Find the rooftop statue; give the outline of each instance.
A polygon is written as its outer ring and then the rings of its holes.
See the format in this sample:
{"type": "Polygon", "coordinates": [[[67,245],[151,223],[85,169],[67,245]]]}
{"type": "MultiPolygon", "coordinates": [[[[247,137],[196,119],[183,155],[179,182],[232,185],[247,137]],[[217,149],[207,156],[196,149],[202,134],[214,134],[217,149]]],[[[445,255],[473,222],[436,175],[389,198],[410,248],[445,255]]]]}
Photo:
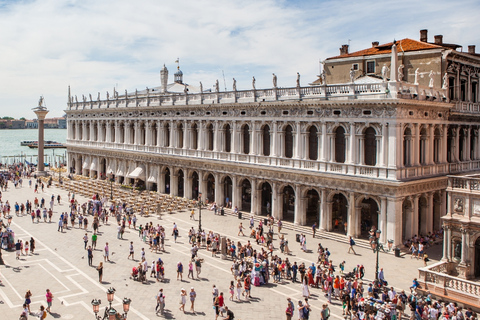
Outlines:
{"type": "Polygon", "coordinates": [[[256,80],[254,76],[252,78],[252,86],[254,90],[256,89],[255,84],[256,80]]]}
{"type": "Polygon", "coordinates": [[[273,80],[272,78],[273,82],[273,87],[276,88],[277,86],[277,77],[274,72],[273,74],[272,72],[273,80]]]}
{"type": "Polygon", "coordinates": [[[237,91],[236,83],[236,79],[234,77],[233,79],[233,91],[237,91]]]}
{"type": "Polygon", "coordinates": [[[353,67],[353,65],[350,70],[350,79],[351,83],[354,83],[355,77],[355,71],[353,67]]]}
{"type": "Polygon", "coordinates": [[[382,78],[384,82],[387,80],[387,76],[389,69],[386,65],[387,64],[384,64],[381,71],[382,74],[382,78]]]}
{"type": "Polygon", "coordinates": [[[415,73],[414,84],[416,85],[420,84],[418,82],[419,69],[418,67],[415,71],[415,73]]]}
{"type": "Polygon", "coordinates": [[[432,69],[429,74],[429,79],[430,77],[429,83],[429,87],[433,88],[434,84],[434,73],[432,69]]]}
{"type": "Polygon", "coordinates": [[[445,72],[443,76],[443,82],[442,89],[447,89],[448,87],[448,76],[446,72],[445,72]]]}
{"type": "Polygon", "coordinates": [[[218,78],[215,83],[215,92],[219,92],[219,83],[218,78]]]}
{"type": "Polygon", "coordinates": [[[298,71],[297,73],[296,86],[299,87],[300,87],[300,75],[298,71]]]}
{"type": "Polygon", "coordinates": [[[403,81],[403,75],[404,77],[403,70],[404,66],[405,65],[401,64],[400,65],[398,68],[398,81],[401,82],[403,81]]]}

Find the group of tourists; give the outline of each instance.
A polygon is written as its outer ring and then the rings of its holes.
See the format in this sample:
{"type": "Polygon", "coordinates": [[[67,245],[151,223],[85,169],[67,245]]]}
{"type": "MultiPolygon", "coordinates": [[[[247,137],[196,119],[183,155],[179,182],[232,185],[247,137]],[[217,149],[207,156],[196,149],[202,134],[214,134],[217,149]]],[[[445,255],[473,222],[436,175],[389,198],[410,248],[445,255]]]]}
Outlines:
{"type": "MultiPolygon", "coordinates": [[[[238,236],[245,237],[245,241],[230,239],[212,231],[196,230],[192,227],[183,235],[188,241],[188,260],[174,262],[165,255],[165,241],[171,239],[175,241],[180,235],[179,226],[174,222],[170,232],[170,227],[150,222],[137,225],[137,216],[124,202],[107,206],[105,197],[96,194],[86,203],[80,204],[73,193],[68,193],[69,211],[59,214],[59,231],[70,230],[81,230],[82,245],[88,256],[88,265],[95,268],[101,284],[105,273],[104,264],[112,258],[108,241],[122,241],[126,228],[136,230],[141,244],[138,251],[134,239],[129,239],[125,252],[118,257],[132,263],[131,278],[147,284],[150,280],[164,284],[169,275],[184,284],[183,272],[188,271],[187,279],[200,279],[203,261],[198,254],[200,250],[210,251],[213,258],[219,253],[231,260],[231,279],[222,285],[226,294],[214,285],[212,292],[212,304],[216,319],[234,319],[234,312],[225,304],[251,300],[254,293],[267,283],[282,285],[298,283],[302,298],[295,302],[288,298],[285,307],[286,320],[296,317],[302,320],[312,318],[326,320],[330,317],[332,300],[341,304],[343,316],[353,320],[368,319],[397,320],[408,314],[412,320],[454,319],[458,320],[475,319],[477,315],[471,309],[463,310],[453,303],[434,301],[430,294],[422,298],[418,292],[418,282],[406,292],[387,285],[382,269],[378,281],[370,282],[364,279],[365,267],[353,260],[352,268],[346,268],[346,261],[334,261],[331,252],[319,242],[316,249],[307,251],[307,234],[301,234],[297,240],[299,244],[298,249],[313,255],[310,263],[300,258],[292,260],[291,249],[282,230],[282,222],[270,216],[264,221],[255,221],[252,216],[247,227],[240,222],[238,236]],[[115,221],[111,226],[117,228],[117,239],[100,239],[98,230],[102,224],[107,225],[109,217],[115,221]],[[317,296],[324,296],[326,301],[319,310],[310,303],[317,296]],[[94,252],[101,240],[102,259],[94,266],[94,252]],[[166,262],[176,265],[175,270],[166,270],[166,262]],[[85,231],[90,225],[93,231],[90,237],[85,231]]],[[[35,213],[36,223],[40,222],[36,211],[47,209],[47,218],[43,217],[45,222],[51,220],[50,210],[62,200],[60,196],[51,195],[49,209],[44,198],[38,199],[14,206],[19,215],[35,213]]],[[[198,293],[192,286],[189,291],[183,288],[179,289],[179,310],[188,313],[185,307],[189,300],[190,314],[196,313],[195,302],[198,293]]],[[[19,239],[16,244],[17,258],[35,250],[35,239],[23,242],[19,239]]],[[[166,295],[161,287],[155,297],[156,314],[165,315],[166,295]]],[[[439,235],[429,235],[412,240],[411,245],[428,243],[439,235]]],[[[31,295],[29,290],[25,296],[25,310],[22,314],[25,320],[30,313],[31,295]]],[[[50,311],[53,295],[47,290],[47,308],[41,306],[41,315],[50,311]]],[[[414,257],[421,257],[426,247],[416,247],[417,253],[414,257]]],[[[349,249],[354,251],[355,241],[351,237],[349,249]]],[[[3,213],[8,200],[1,207],[3,213]]],[[[18,175],[9,175],[8,180],[18,175]]]]}

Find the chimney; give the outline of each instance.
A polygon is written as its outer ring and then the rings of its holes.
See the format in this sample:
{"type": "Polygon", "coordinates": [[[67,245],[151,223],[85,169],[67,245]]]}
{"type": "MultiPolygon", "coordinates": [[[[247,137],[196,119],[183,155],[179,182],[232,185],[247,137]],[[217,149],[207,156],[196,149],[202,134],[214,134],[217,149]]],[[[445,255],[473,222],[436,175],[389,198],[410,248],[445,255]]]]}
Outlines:
{"type": "Polygon", "coordinates": [[[427,29],[424,29],[420,30],[420,41],[423,42],[427,42],[428,37],[427,39],[428,30],[427,29]]]}
{"type": "Polygon", "coordinates": [[[475,45],[469,45],[468,48],[468,53],[471,54],[475,54],[475,45]]]}
{"type": "Polygon", "coordinates": [[[440,45],[444,44],[443,43],[443,35],[435,35],[434,38],[435,44],[440,45]]]}
{"type": "Polygon", "coordinates": [[[349,45],[342,45],[342,47],[340,49],[340,55],[343,55],[348,54],[349,45]]]}
{"type": "Polygon", "coordinates": [[[379,44],[379,42],[378,41],[374,41],[373,43],[372,41],[372,48],[374,48],[378,46],[379,44]]]}

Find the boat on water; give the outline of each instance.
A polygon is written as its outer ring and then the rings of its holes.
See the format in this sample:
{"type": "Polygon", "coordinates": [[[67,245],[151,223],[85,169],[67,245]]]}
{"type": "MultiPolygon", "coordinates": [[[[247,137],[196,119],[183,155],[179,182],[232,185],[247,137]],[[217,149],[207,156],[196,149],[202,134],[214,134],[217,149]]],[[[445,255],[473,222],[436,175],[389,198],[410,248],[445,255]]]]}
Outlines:
{"type": "MultiPolygon", "coordinates": [[[[22,146],[28,146],[38,144],[38,141],[34,141],[24,140],[25,141],[21,141],[20,144],[22,146]]],[[[53,141],[45,141],[44,144],[54,144],[59,142],[53,141]]]]}
{"type": "MultiPolygon", "coordinates": [[[[64,144],[56,142],[50,143],[45,142],[44,144],[44,148],[46,149],[61,148],[66,148],[66,146],[64,144]]],[[[37,143],[27,146],[30,148],[38,148],[38,143],[37,143]]]]}
{"type": "Polygon", "coordinates": [[[25,141],[21,141],[20,144],[22,146],[28,146],[35,143],[38,143],[38,141],[34,141],[24,140],[25,141]]]}

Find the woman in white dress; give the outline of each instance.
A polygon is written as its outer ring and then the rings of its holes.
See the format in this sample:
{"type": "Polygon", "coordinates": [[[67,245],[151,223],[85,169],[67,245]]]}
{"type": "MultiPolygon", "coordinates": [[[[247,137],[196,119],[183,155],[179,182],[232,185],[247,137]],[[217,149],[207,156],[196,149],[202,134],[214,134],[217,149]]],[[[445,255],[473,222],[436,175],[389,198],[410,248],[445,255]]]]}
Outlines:
{"type": "Polygon", "coordinates": [[[182,288],[181,291],[180,303],[180,307],[179,310],[183,311],[185,314],[185,306],[187,298],[187,294],[185,290],[185,289],[182,288]]]}
{"type": "Polygon", "coordinates": [[[241,300],[241,294],[242,286],[241,281],[242,280],[238,279],[236,285],[236,296],[237,300],[241,300]]]}
{"type": "Polygon", "coordinates": [[[302,283],[302,293],[303,297],[305,297],[309,298],[310,294],[309,290],[308,281],[307,277],[305,277],[303,282],[302,283]]]}
{"type": "Polygon", "coordinates": [[[307,251],[306,242],[306,237],[307,236],[303,235],[302,240],[302,249],[305,253],[307,251]]]}

